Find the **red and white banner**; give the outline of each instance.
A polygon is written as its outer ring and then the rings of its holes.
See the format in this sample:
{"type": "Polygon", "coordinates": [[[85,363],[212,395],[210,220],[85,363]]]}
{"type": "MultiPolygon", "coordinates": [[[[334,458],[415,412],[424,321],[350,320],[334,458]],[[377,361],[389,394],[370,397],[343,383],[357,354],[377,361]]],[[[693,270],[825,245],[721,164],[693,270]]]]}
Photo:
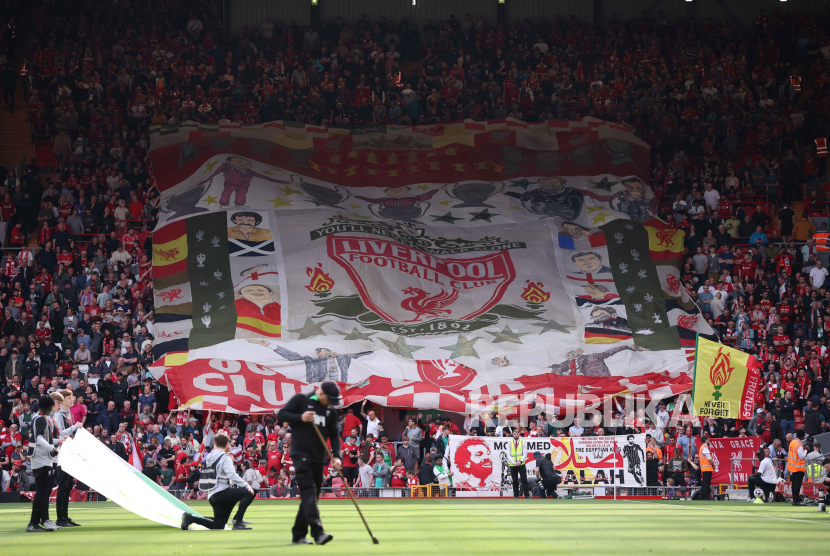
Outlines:
{"type": "Polygon", "coordinates": [[[756,454],[762,443],[762,439],[759,435],[754,437],[732,438],[711,438],[709,445],[713,457],[716,470],[712,475],[712,485],[735,483],[739,485],[746,485],[748,476],[753,474],[757,465],[756,454]],[[730,469],[734,475],[730,480],[730,469]]]}
{"type": "MultiPolygon", "coordinates": [[[[673,378],[666,373],[650,373],[632,378],[565,376],[552,373],[511,375],[498,366],[495,371],[478,373],[472,368],[451,360],[401,360],[382,353],[350,361],[349,372],[354,381],[337,381],[343,394],[343,404],[347,405],[366,399],[382,406],[404,408],[431,408],[460,413],[476,413],[496,406],[504,409],[509,418],[519,417],[523,407],[529,409],[532,402],[543,403],[558,413],[583,411],[619,395],[640,395],[645,398],[666,397],[688,391],[692,381],[684,374],[673,378]]],[[[259,350],[266,346],[249,344],[248,362],[217,357],[183,362],[181,354],[166,355],[153,369],[177,394],[184,408],[245,413],[269,413],[281,407],[296,393],[310,391],[319,381],[307,381],[308,367],[315,367],[321,360],[308,357],[292,362],[257,363],[259,350]]],[[[335,354],[332,359],[344,366],[343,357],[335,354]]],[[[220,345],[212,350],[228,352],[220,345]]]]}

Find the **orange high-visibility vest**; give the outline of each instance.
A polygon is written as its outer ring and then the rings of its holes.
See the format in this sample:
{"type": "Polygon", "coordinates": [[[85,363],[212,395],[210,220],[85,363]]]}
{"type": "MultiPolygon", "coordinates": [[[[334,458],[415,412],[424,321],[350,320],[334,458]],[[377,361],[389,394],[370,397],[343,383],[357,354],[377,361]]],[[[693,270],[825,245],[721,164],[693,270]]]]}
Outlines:
{"type": "Polygon", "coordinates": [[[805,460],[798,457],[798,448],[802,447],[801,442],[797,439],[793,439],[789,446],[787,464],[787,469],[790,473],[797,472],[805,472],[805,460]]]}
{"type": "Polygon", "coordinates": [[[817,157],[823,158],[828,156],[827,139],[822,137],[815,138],[815,142],[817,151],[817,157]]]}
{"type": "Polygon", "coordinates": [[[821,252],[826,252],[830,251],[830,233],[824,232],[816,232],[813,236],[815,243],[815,247],[816,251],[821,252]]]}
{"type": "Polygon", "coordinates": [[[699,449],[698,454],[701,472],[714,472],[714,468],[712,462],[704,455],[703,450],[706,445],[702,445],[699,449]]]}

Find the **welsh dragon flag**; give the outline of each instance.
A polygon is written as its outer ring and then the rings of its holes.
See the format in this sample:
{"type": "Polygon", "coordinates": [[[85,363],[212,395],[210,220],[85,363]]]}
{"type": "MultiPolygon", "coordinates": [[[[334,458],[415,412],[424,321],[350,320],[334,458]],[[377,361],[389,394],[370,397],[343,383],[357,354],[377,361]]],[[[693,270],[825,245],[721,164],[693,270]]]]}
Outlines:
{"type": "Polygon", "coordinates": [[[172,388],[185,407],[247,413],[272,412],[294,394],[324,380],[340,381],[347,404],[366,398],[381,405],[464,412],[494,405],[520,405],[540,394],[561,408],[589,405],[620,394],[668,395],[689,390],[695,334],[711,332],[680,283],[683,235],[655,217],[655,193],[638,177],[646,175],[650,149],[625,126],[592,119],[529,124],[511,119],[413,127],[383,126],[345,130],[275,122],[256,126],[186,124],[153,128],[150,163],[162,196],[160,220],[152,241],[156,308],[153,374],[172,388]]]}

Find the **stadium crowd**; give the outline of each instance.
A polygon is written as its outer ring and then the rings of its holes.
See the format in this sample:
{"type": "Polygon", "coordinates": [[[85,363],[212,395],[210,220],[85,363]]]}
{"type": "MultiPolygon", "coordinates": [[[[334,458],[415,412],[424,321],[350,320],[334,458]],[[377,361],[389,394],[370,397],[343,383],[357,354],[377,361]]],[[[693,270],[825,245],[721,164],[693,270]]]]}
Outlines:
{"type": "MultiPolygon", "coordinates": [[[[520,430],[527,437],[647,432],[649,484],[695,484],[700,436],[760,435],[776,456],[784,456],[795,429],[803,426],[809,435],[830,431],[829,383],[830,279],[818,256],[825,244],[809,217],[826,217],[828,206],[825,183],[830,89],[830,19],[760,12],[753,28],[742,34],[728,22],[668,20],[661,14],[621,22],[613,14],[605,27],[592,27],[567,17],[497,26],[472,13],[419,27],[406,20],[325,21],[315,28],[266,20],[235,35],[223,34],[220,3],[183,2],[107,3],[90,0],[79,4],[43,2],[35,20],[36,31],[21,68],[12,65],[18,4],[5,4],[0,64],[5,93],[21,82],[38,158],[17,172],[0,167],[0,213],[11,229],[0,294],[3,311],[0,357],[5,379],[0,396],[0,462],[5,490],[28,490],[26,441],[38,394],[69,389],[75,394],[74,417],[125,459],[140,458],[145,472],[165,487],[193,496],[201,450],[219,430],[232,434],[234,456],[246,481],[276,497],[297,496],[289,452],[290,432],[268,417],[176,412],[177,400],[146,372],[153,359],[153,302],[150,233],[157,217],[158,194],[146,162],[149,126],[186,121],[255,123],[278,119],[319,125],[419,124],[512,117],[527,121],[592,117],[629,123],[652,148],[650,179],[661,218],[685,231],[683,282],[723,343],[754,354],[765,368],[755,418],[749,422],[684,420],[688,427],[669,428],[670,403],[661,405],[657,423],[641,414],[619,414],[616,424],[567,424],[541,413],[520,430]]],[[[505,436],[512,430],[500,415],[483,415],[460,424],[414,416],[404,431],[390,437],[370,410],[361,419],[350,411],[342,417],[346,476],[360,486],[403,486],[436,481],[435,458],[444,453],[449,432],[505,436]]]]}

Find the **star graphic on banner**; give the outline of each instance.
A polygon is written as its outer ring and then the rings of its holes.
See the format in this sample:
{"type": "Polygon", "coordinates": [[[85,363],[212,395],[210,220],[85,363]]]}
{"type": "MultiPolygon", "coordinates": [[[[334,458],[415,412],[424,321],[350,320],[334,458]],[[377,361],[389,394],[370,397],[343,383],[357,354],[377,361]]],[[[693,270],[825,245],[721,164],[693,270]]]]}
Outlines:
{"type": "Polygon", "coordinates": [[[275,173],[270,170],[265,170],[261,173],[271,176],[274,175],[274,174],[275,173]]]}
{"type": "Polygon", "coordinates": [[[599,213],[594,216],[592,221],[592,225],[595,225],[601,222],[602,224],[607,223],[607,218],[613,215],[610,215],[612,214],[601,211],[599,213]]]}
{"type": "Polygon", "coordinates": [[[456,358],[462,356],[469,356],[477,358],[480,358],[474,348],[474,344],[480,339],[478,337],[468,340],[459,334],[456,344],[453,345],[440,347],[440,349],[451,351],[450,358],[456,358]]]}
{"type": "Polygon", "coordinates": [[[512,205],[508,207],[508,208],[512,210],[521,210],[521,207],[520,207],[516,205],[512,205]]]}
{"type": "Polygon", "coordinates": [[[217,197],[208,195],[205,200],[206,204],[209,205],[214,204],[218,204],[217,197]]]}
{"type": "Polygon", "coordinates": [[[529,181],[525,178],[521,178],[523,179],[515,180],[510,183],[509,187],[522,187],[525,192],[530,185],[531,185],[529,181]]]}
{"type": "Polygon", "coordinates": [[[430,186],[426,184],[423,184],[419,186],[416,188],[422,191],[426,191],[432,188],[430,186]]]}
{"type": "Polygon", "coordinates": [[[293,206],[293,202],[279,197],[275,197],[274,199],[268,199],[267,201],[273,203],[273,208],[277,208],[285,206],[293,206]]]}
{"type": "Polygon", "coordinates": [[[205,175],[213,171],[214,167],[219,163],[219,158],[217,158],[212,162],[206,163],[205,166],[206,168],[202,175],[205,175]]]}
{"type": "Polygon", "coordinates": [[[591,206],[586,206],[587,216],[593,218],[592,225],[594,225],[599,222],[606,223],[607,218],[612,215],[603,211],[603,207],[591,206]]]}
{"type": "Polygon", "coordinates": [[[407,358],[413,359],[413,353],[423,348],[423,346],[412,345],[408,345],[405,338],[398,336],[394,342],[381,338],[380,339],[387,347],[391,353],[407,358]]]}
{"type": "Polygon", "coordinates": [[[378,333],[376,332],[371,332],[365,333],[357,329],[355,326],[351,332],[346,332],[335,330],[335,332],[344,336],[343,340],[372,340],[371,335],[378,333]]]}
{"type": "Polygon", "coordinates": [[[505,326],[505,328],[500,332],[493,332],[485,331],[489,334],[494,335],[493,343],[508,342],[522,344],[520,337],[528,333],[518,333],[511,330],[509,326],[505,326]]]}
{"type": "Polygon", "coordinates": [[[356,213],[352,213],[351,215],[355,217],[360,218],[366,220],[370,219],[370,217],[356,213]]]}
{"type": "Polygon", "coordinates": [[[573,328],[561,324],[556,321],[551,319],[546,323],[531,323],[531,327],[532,326],[542,327],[539,333],[540,335],[550,330],[554,330],[559,332],[568,333],[568,328],[573,328]]]}
{"type": "Polygon", "coordinates": [[[485,208],[483,211],[476,213],[467,213],[474,218],[469,221],[472,222],[479,220],[482,220],[491,223],[491,218],[500,215],[496,213],[490,213],[489,210],[485,208]]]}
{"type": "Polygon", "coordinates": [[[440,205],[444,206],[448,206],[454,201],[448,200],[447,201],[443,201],[438,203],[440,205]]]}
{"type": "Polygon", "coordinates": [[[319,322],[313,322],[310,317],[307,316],[303,327],[296,329],[289,329],[289,332],[297,332],[300,340],[320,335],[327,335],[325,331],[321,328],[326,324],[332,322],[332,320],[327,320],[319,322]]]}
{"type": "Polygon", "coordinates": [[[288,196],[294,194],[299,194],[302,192],[300,191],[292,188],[289,186],[285,186],[287,187],[278,188],[279,190],[283,192],[285,196],[288,196]]]}
{"type": "Polygon", "coordinates": [[[611,187],[621,182],[618,181],[610,181],[606,175],[600,181],[596,182],[590,182],[595,188],[605,190],[610,192],[611,187]]]}
{"type": "Polygon", "coordinates": [[[455,225],[454,222],[458,220],[462,220],[462,218],[457,218],[452,215],[451,212],[447,212],[447,213],[441,216],[432,216],[434,222],[438,222],[440,221],[455,225]]]}
{"type": "Polygon", "coordinates": [[[362,205],[356,204],[350,204],[350,207],[353,209],[357,209],[362,208],[362,205]]]}

